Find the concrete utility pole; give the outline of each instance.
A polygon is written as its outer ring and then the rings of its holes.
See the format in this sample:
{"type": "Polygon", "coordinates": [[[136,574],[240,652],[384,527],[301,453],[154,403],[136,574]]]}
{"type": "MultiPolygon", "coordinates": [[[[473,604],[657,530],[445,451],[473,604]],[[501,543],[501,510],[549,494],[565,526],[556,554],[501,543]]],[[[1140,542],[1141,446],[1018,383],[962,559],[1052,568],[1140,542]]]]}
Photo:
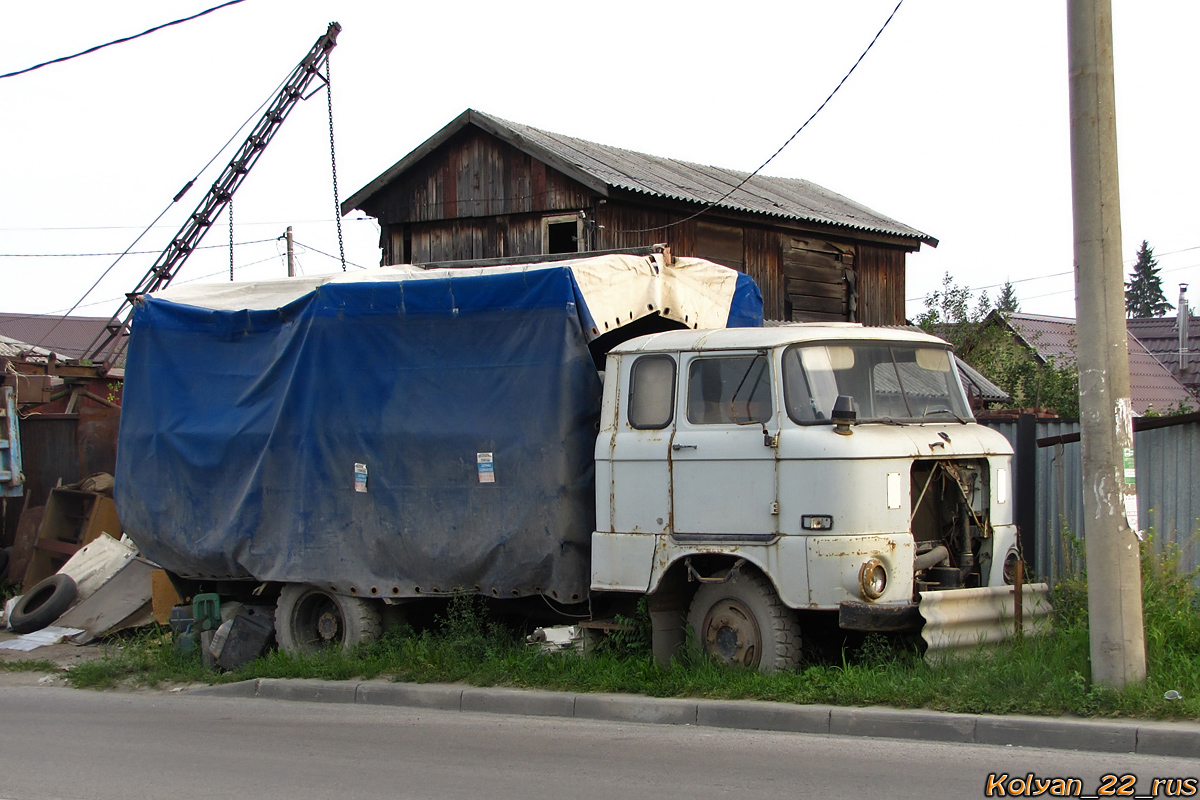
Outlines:
{"type": "Polygon", "coordinates": [[[1092,679],[1096,684],[1117,688],[1144,682],[1146,673],[1136,501],[1133,473],[1132,413],[1125,316],[1116,137],[1111,0],[1067,0],[1068,22],[1072,178],[1081,431],[1084,483],[1084,535],[1087,564],[1092,679]]]}
{"type": "Polygon", "coordinates": [[[293,231],[292,226],[288,226],[286,230],[287,273],[288,277],[295,277],[294,263],[293,242],[293,231]]]}

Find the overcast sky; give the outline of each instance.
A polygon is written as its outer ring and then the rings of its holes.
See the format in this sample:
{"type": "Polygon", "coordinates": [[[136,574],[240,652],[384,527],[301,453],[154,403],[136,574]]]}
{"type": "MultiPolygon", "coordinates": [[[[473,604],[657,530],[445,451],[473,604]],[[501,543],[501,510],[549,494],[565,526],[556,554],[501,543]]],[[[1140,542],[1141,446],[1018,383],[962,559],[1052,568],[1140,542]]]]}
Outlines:
{"type": "MultiPolygon", "coordinates": [[[[519,2],[396,3],[361,0],[248,0],[191,22],[0,82],[0,312],[48,313],[68,310],[112,262],[114,257],[53,255],[122,252],[275,89],[334,19],[344,28],[331,58],[339,192],[346,199],[468,107],[559,133],[653,154],[744,170],[756,168],[815,110],[857,58],[895,5],[895,0],[698,3],[613,0],[603,3],[519,2]]],[[[938,238],[941,245],[909,255],[906,297],[911,317],[948,271],[959,285],[994,293],[1012,279],[1024,312],[1074,316],[1064,1],[1016,0],[1001,4],[940,0],[905,0],[888,30],[829,106],[764,172],[808,179],[938,238]]],[[[1155,247],[1168,300],[1175,302],[1180,281],[1200,286],[1196,83],[1200,3],[1182,0],[1113,0],[1124,252],[1129,263],[1143,238],[1155,247]]],[[[234,198],[235,275],[241,280],[285,275],[280,234],[293,224],[304,274],[338,271],[337,246],[325,93],[299,105],[234,198]]],[[[82,50],[217,5],[219,0],[64,1],[7,5],[0,74],[82,50]]],[[[228,160],[227,155],[146,236],[75,312],[108,317],[136,285],[228,160]]],[[[184,267],[177,280],[229,280],[228,226],[223,218],[184,267]]],[[[350,269],[378,265],[378,226],[356,212],[343,220],[350,269]]]]}

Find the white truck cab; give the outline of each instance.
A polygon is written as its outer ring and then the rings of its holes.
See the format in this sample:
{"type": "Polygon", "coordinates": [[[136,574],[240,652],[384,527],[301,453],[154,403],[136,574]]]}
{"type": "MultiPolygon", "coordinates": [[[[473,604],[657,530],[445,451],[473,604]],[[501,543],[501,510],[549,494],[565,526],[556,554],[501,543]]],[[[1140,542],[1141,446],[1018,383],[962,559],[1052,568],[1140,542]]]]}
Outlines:
{"type": "Polygon", "coordinates": [[[769,671],[798,664],[803,619],[835,615],[842,630],[917,631],[923,624],[918,608],[922,593],[1012,584],[1018,556],[1011,498],[1011,446],[1000,434],[974,423],[948,343],[932,336],[907,330],[834,323],[666,332],[632,339],[608,352],[596,460],[596,528],[592,542],[592,590],[649,594],[656,658],[668,659],[692,628],[700,646],[719,659],[769,671]]]}

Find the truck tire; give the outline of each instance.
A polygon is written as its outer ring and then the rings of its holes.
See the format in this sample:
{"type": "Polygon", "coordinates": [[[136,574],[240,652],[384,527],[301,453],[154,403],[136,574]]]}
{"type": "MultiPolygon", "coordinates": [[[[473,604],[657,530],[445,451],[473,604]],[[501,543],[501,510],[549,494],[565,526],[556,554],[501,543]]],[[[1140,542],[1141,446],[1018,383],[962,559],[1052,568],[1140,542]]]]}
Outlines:
{"type": "Polygon", "coordinates": [[[17,601],[10,614],[9,627],[14,633],[21,634],[32,633],[50,626],[64,613],[75,599],[78,592],[74,579],[65,574],[55,574],[37,583],[17,601]]]}
{"type": "Polygon", "coordinates": [[[801,641],[799,624],[795,611],[783,605],[769,581],[759,573],[747,572],[721,583],[703,583],[694,596],[688,615],[688,624],[701,651],[720,663],[740,665],[766,673],[797,668],[800,662],[801,641]]]}
{"type": "Polygon", "coordinates": [[[288,584],[282,591],[277,603],[275,624],[277,641],[281,649],[290,654],[310,654],[335,645],[347,653],[358,645],[375,641],[381,633],[381,614],[377,602],[331,593],[306,584],[288,584]]]}

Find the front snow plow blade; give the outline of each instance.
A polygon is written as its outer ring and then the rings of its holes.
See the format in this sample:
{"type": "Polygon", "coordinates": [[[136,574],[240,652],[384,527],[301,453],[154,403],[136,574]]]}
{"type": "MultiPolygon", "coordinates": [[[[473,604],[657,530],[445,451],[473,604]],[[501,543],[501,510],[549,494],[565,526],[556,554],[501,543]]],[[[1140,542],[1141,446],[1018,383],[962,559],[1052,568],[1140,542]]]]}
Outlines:
{"type": "MultiPolygon", "coordinates": [[[[925,621],[921,634],[928,647],[928,652],[970,649],[981,644],[987,645],[997,643],[1016,631],[1016,589],[1012,586],[1002,586],[920,592],[919,612],[925,621]]],[[[1021,595],[1021,630],[1024,635],[1036,635],[1049,631],[1051,608],[1048,597],[1049,587],[1044,583],[1023,585],[1021,595]]]]}

